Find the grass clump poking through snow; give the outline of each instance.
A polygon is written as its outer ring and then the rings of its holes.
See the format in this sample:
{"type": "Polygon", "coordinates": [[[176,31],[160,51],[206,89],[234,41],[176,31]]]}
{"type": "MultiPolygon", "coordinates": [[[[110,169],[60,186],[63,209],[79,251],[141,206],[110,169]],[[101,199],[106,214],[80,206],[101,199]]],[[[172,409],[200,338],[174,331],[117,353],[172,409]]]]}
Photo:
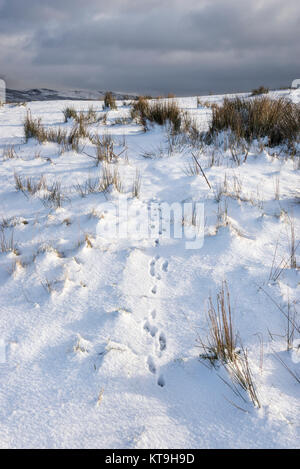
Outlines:
{"type": "Polygon", "coordinates": [[[1,230],[0,231],[0,252],[3,253],[7,253],[12,252],[16,255],[20,254],[19,253],[17,248],[14,242],[14,238],[13,231],[12,232],[10,238],[7,238],[3,229],[1,230]]]}
{"type": "Polygon", "coordinates": [[[77,184],[73,186],[77,193],[83,198],[92,193],[104,193],[108,192],[110,188],[114,188],[116,190],[120,193],[124,192],[123,191],[123,185],[118,168],[115,166],[112,168],[105,162],[102,167],[102,171],[100,176],[95,178],[88,178],[84,184],[77,184]]]}
{"type": "Polygon", "coordinates": [[[78,113],[77,112],[74,107],[67,107],[63,110],[64,120],[65,124],[70,119],[72,119],[79,124],[90,124],[94,123],[98,121],[96,112],[93,107],[94,106],[90,106],[87,112],[82,111],[78,113]]]}
{"type": "Polygon", "coordinates": [[[120,193],[124,192],[123,191],[123,186],[119,172],[117,166],[112,169],[106,164],[104,164],[102,168],[102,172],[99,184],[99,191],[102,192],[106,192],[108,191],[110,187],[112,187],[120,193]]]}
{"type": "Polygon", "coordinates": [[[47,140],[45,130],[41,122],[41,119],[33,119],[30,112],[27,112],[27,114],[24,123],[24,130],[26,142],[31,138],[35,138],[36,139],[41,143],[42,143],[47,140]]]}
{"type": "Polygon", "coordinates": [[[56,129],[47,129],[42,125],[41,120],[32,118],[31,114],[28,112],[24,124],[24,130],[26,142],[31,138],[35,138],[40,143],[49,142],[58,143],[61,147],[61,151],[73,150],[79,153],[79,142],[80,138],[85,138],[89,137],[89,133],[86,127],[85,116],[79,114],[78,120],[69,133],[60,127],[56,129]]]}
{"type": "Polygon", "coordinates": [[[131,117],[132,119],[137,121],[143,126],[145,131],[147,130],[147,124],[146,115],[148,114],[149,106],[149,102],[147,98],[142,96],[140,96],[137,101],[133,103],[133,105],[131,109],[131,117]]]}
{"type": "Polygon", "coordinates": [[[104,161],[108,163],[112,163],[114,161],[118,159],[118,155],[114,152],[114,142],[112,136],[108,134],[106,134],[101,137],[98,135],[90,137],[90,141],[96,146],[96,155],[95,157],[97,166],[104,161]]]}
{"type": "Polygon", "coordinates": [[[206,345],[200,338],[200,345],[204,352],[199,356],[203,359],[208,359],[213,366],[217,360],[218,361],[226,363],[229,361],[234,361],[236,353],[236,336],[234,332],[232,320],[232,315],[230,303],[230,297],[226,282],[224,282],[220,291],[217,295],[217,305],[216,309],[210,296],[209,301],[208,317],[209,329],[209,334],[206,345]]]}
{"type": "Polygon", "coordinates": [[[43,175],[42,175],[38,181],[34,181],[32,178],[28,177],[24,179],[19,175],[18,176],[15,172],[14,176],[15,182],[15,186],[16,190],[23,192],[26,196],[28,194],[33,195],[39,191],[42,190],[47,190],[47,186],[46,181],[43,175]]]}
{"type": "Polygon", "coordinates": [[[36,181],[31,178],[26,178],[24,179],[19,175],[15,173],[14,175],[15,183],[15,187],[17,191],[21,191],[27,198],[29,194],[32,196],[36,194],[40,191],[45,192],[42,196],[42,201],[45,206],[50,206],[56,208],[61,207],[62,203],[65,198],[61,190],[61,183],[56,181],[51,185],[47,185],[47,181],[43,175],[36,181]]]}
{"type": "Polygon", "coordinates": [[[226,282],[223,282],[220,292],[217,295],[216,308],[210,296],[209,300],[208,319],[209,332],[206,343],[199,339],[200,346],[203,351],[200,355],[200,360],[209,361],[211,366],[215,367],[219,364],[223,365],[231,377],[232,385],[230,385],[235,394],[245,400],[239,389],[240,388],[247,392],[254,406],[261,407],[249,364],[247,352],[243,347],[237,348],[237,339],[238,335],[234,330],[232,319],[232,315],[229,290],[226,282]]]}
{"type": "Polygon", "coordinates": [[[140,97],[133,105],[131,111],[131,117],[139,121],[139,123],[143,126],[146,131],[147,127],[147,121],[158,124],[162,126],[168,122],[172,125],[172,129],[175,133],[180,131],[182,122],[182,114],[177,104],[174,102],[167,101],[167,102],[150,102],[145,97],[140,97]]]}
{"type": "Polygon", "coordinates": [[[239,140],[245,139],[249,142],[256,138],[261,138],[268,137],[268,142],[270,146],[274,146],[284,143],[291,143],[296,140],[299,135],[300,121],[300,106],[283,98],[273,100],[267,97],[262,97],[250,100],[246,100],[238,98],[232,100],[228,99],[224,99],[223,106],[212,108],[212,120],[209,133],[212,135],[224,130],[231,130],[239,140]]]}
{"type": "Polygon", "coordinates": [[[69,119],[73,118],[71,119],[77,120],[77,113],[75,109],[76,108],[71,107],[66,107],[63,111],[65,124],[69,119]]]}
{"type": "Polygon", "coordinates": [[[252,90],[252,92],[251,96],[255,96],[264,94],[268,94],[269,92],[269,88],[263,87],[265,86],[261,86],[257,88],[252,90]]]}
{"type": "Polygon", "coordinates": [[[31,138],[35,138],[40,143],[47,142],[45,141],[57,143],[64,146],[67,142],[67,132],[61,128],[55,129],[45,129],[41,122],[41,118],[37,119],[32,118],[31,114],[32,113],[28,112],[24,124],[24,130],[26,142],[31,138]]]}
{"type": "Polygon", "coordinates": [[[109,91],[105,93],[104,100],[104,107],[108,109],[114,110],[117,109],[116,101],[114,96],[113,96],[112,92],[109,91]]]}
{"type": "Polygon", "coordinates": [[[11,145],[9,146],[3,150],[3,160],[7,160],[11,159],[18,158],[18,156],[15,150],[14,145],[11,145]]]}
{"type": "Polygon", "coordinates": [[[61,190],[61,183],[56,181],[52,185],[47,188],[47,193],[43,198],[43,202],[45,206],[49,206],[54,208],[58,208],[62,207],[62,202],[63,204],[64,197],[61,190]]]}

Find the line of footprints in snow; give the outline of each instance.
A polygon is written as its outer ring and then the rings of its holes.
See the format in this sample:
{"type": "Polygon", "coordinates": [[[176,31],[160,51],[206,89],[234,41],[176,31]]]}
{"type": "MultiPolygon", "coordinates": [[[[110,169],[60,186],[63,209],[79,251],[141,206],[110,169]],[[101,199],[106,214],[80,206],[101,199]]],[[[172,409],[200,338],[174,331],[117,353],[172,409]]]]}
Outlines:
{"type": "MultiPolygon", "coordinates": [[[[156,314],[155,308],[151,313],[151,320],[147,319],[144,325],[144,329],[155,341],[158,334],[158,344],[156,347],[156,354],[158,358],[161,358],[167,346],[166,335],[162,332],[158,333],[158,329],[155,324],[156,314]]],[[[149,269],[150,271],[150,275],[157,280],[161,279],[161,274],[156,272],[156,266],[157,262],[161,257],[158,255],[151,260],[149,269]]],[[[147,363],[150,373],[155,374],[157,373],[157,369],[154,358],[150,354],[147,359],[147,363]]],[[[161,373],[158,378],[157,383],[159,386],[164,387],[166,383],[164,377],[161,373]]],[[[168,271],[168,261],[164,261],[161,265],[161,269],[164,273],[168,271]]],[[[151,291],[151,295],[156,295],[157,291],[157,285],[154,285],[151,291]]]]}

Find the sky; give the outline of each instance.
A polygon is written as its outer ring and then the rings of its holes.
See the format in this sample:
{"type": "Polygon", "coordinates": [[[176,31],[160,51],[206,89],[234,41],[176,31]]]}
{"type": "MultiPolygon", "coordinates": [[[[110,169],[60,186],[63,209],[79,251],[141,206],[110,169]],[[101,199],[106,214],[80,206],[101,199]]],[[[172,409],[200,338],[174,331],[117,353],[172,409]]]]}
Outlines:
{"type": "Polygon", "coordinates": [[[0,0],[0,77],[4,78],[9,88],[23,89],[39,87],[58,89],[81,89],[121,91],[130,93],[161,95],[174,92],[178,96],[239,91],[247,91],[262,85],[274,88],[290,85],[292,80],[300,77],[300,15],[299,0],[208,0],[0,0]]]}

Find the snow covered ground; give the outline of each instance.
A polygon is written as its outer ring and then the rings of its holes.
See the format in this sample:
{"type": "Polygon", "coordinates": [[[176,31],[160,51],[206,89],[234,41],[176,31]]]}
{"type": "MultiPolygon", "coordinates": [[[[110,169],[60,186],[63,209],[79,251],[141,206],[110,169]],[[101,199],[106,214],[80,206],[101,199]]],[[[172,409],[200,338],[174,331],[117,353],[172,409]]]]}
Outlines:
{"type": "MultiPolygon", "coordinates": [[[[72,120],[65,123],[62,111],[66,106],[74,106],[77,111],[93,106],[99,116],[103,115],[102,104],[93,102],[50,101],[29,103],[25,106],[6,105],[0,108],[0,147],[3,152],[0,165],[0,338],[2,345],[0,369],[0,446],[14,448],[243,448],[294,448],[300,445],[300,385],[279,359],[299,376],[300,361],[299,340],[296,332],[292,349],[286,352],[287,314],[295,315],[299,307],[299,269],[290,267],[291,226],[295,232],[297,247],[300,219],[298,162],[276,149],[269,150],[258,143],[251,147],[246,162],[236,166],[229,148],[205,149],[198,157],[212,188],[208,186],[202,174],[190,176],[188,168],[193,162],[190,148],[168,145],[166,128],[155,126],[145,133],[139,125],[122,119],[129,116],[130,107],[118,101],[118,110],[108,112],[107,121],[89,125],[91,133],[112,135],[119,158],[109,166],[118,168],[123,192],[91,193],[82,198],[76,187],[99,175],[103,165],[95,165],[93,144],[87,140],[82,142],[82,152],[67,151],[61,154],[56,143],[39,144],[34,138],[25,143],[23,122],[28,110],[48,128],[71,128],[72,120]],[[199,359],[199,337],[205,340],[207,333],[207,299],[215,299],[223,280],[229,285],[235,327],[247,351],[261,406],[254,407],[247,395],[240,399],[221,378],[230,381],[224,370],[207,368],[199,359]],[[204,243],[200,249],[186,249],[186,240],[154,233],[162,203],[191,202],[204,203],[204,243]],[[148,209],[153,236],[110,237],[102,227],[113,226],[118,199],[126,200],[132,215],[148,209]],[[37,181],[43,174],[48,184],[60,181],[63,198],[62,207],[56,208],[44,203],[45,187],[31,195],[16,190],[14,174],[37,181]],[[139,198],[131,196],[137,170],[142,177],[139,198]],[[15,152],[10,159],[6,152],[12,144],[15,152]]],[[[208,127],[210,108],[197,106],[197,98],[181,98],[179,102],[204,130],[208,127]]],[[[200,101],[222,102],[223,96],[207,96],[200,101]]],[[[118,223],[125,223],[125,215],[121,213],[118,223]]],[[[128,223],[133,225],[136,217],[131,215],[128,223]]],[[[276,93],[286,95],[289,90],[276,93]]]]}

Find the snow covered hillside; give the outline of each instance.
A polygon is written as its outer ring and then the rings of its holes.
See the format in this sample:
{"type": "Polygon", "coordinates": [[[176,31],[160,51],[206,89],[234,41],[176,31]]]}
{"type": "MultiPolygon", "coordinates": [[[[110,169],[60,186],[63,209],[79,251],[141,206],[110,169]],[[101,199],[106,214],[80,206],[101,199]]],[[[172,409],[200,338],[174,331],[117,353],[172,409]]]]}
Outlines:
{"type": "MultiPolygon", "coordinates": [[[[39,101],[62,100],[66,100],[70,99],[77,100],[103,100],[105,93],[104,91],[80,90],[56,90],[45,88],[37,88],[25,90],[16,90],[7,88],[6,93],[6,101],[10,103],[19,103],[31,101],[39,101]]],[[[115,99],[123,99],[125,93],[118,92],[120,93],[114,93],[115,99]]]]}
{"type": "MultiPolygon", "coordinates": [[[[220,140],[220,145],[201,145],[170,134],[166,126],[149,125],[147,131],[130,118],[130,102],[117,101],[117,110],[102,110],[102,103],[83,101],[37,101],[21,105],[5,104],[0,110],[0,447],[20,448],[294,448],[300,445],[300,374],[298,237],[300,225],[299,182],[299,152],[290,156],[282,147],[267,148],[265,141],[257,141],[243,151],[220,140]],[[247,354],[258,401],[253,404],[250,394],[236,384],[225,366],[212,366],[204,359],[200,344],[207,341],[209,297],[215,305],[225,280],[228,287],[234,328],[247,354]],[[82,137],[76,147],[24,137],[24,121],[29,112],[49,132],[71,132],[75,119],[64,119],[63,112],[67,106],[94,116],[86,126],[91,137],[82,137]],[[204,206],[203,247],[187,249],[186,238],[171,235],[180,224],[194,229],[193,216],[177,220],[170,216],[171,234],[161,228],[162,205],[197,203],[204,206]],[[136,222],[143,213],[148,213],[149,231],[133,235],[136,222]],[[104,160],[96,155],[102,141],[110,157],[104,160]],[[129,226],[128,236],[118,236],[112,228],[129,226]],[[110,181],[105,190],[100,190],[106,176],[110,181]],[[127,205],[128,213],[114,208],[127,205]]],[[[178,104],[203,132],[208,129],[211,117],[210,103],[222,104],[223,96],[179,98],[178,104]]],[[[297,101],[297,92],[281,91],[272,97],[285,96],[297,101]]]]}

